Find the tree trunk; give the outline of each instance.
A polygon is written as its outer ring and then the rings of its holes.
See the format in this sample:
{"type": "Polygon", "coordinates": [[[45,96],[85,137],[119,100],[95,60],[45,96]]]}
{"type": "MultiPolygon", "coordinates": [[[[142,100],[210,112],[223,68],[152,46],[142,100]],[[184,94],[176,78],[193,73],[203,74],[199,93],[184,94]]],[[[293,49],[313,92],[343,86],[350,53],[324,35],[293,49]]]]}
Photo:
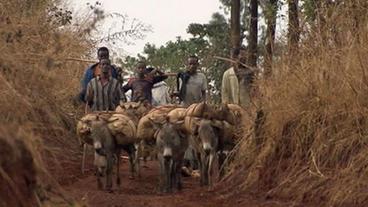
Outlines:
{"type": "MultiPolygon", "coordinates": [[[[248,52],[246,60],[245,60],[247,64],[253,68],[257,67],[257,50],[258,28],[258,0],[250,0],[250,24],[248,44],[249,48],[248,47],[248,52]]],[[[246,108],[250,106],[251,102],[253,86],[253,82],[255,74],[254,71],[249,68],[245,67],[245,68],[241,67],[243,68],[239,70],[237,74],[239,83],[239,91],[240,105],[246,108]]]]}
{"type": "Polygon", "coordinates": [[[297,52],[298,48],[298,45],[300,33],[299,27],[298,8],[298,0],[288,0],[288,11],[289,17],[288,36],[289,55],[293,55],[297,52]]]}
{"type": "Polygon", "coordinates": [[[277,7],[277,0],[271,0],[268,2],[267,9],[268,9],[266,17],[267,29],[266,35],[267,35],[266,39],[265,50],[265,60],[264,65],[265,73],[265,77],[269,77],[272,72],[272,64],[274,47],[275,35],[276,27],[277,7]]]}
{"type": "Polygon", "coordinates": [[[251,0],[250,3],[250,10],[251,18],[250,22],[249,39],[249,60],[248,64],[253,67],[256,67],[257,65],[257,50],[258,30],[258,0],[251,0]]]}
{"type": "Polygon", "coordinates": [[[240,0],[232,0],[231,7],[231,39],[232,47],[235,48],[239,47],[240,45],[240,0]]]}

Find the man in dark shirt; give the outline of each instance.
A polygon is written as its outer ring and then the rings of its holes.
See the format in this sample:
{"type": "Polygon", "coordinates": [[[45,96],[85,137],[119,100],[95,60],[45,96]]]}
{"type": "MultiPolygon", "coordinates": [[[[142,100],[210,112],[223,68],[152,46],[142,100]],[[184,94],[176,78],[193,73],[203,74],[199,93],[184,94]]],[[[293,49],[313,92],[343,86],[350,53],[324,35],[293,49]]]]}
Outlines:
{"type": "Polygon", "coordinates": [[[157,71],[153,71],[159,74],[155,76],[148,75],[150,76],[145,75],[147,74],[146,65],[144,62],[140,61],[141,62],[138,62],[136,70],[137,75],[138,76],[133,78],[129,79],[127,84],[123,86],[123,91],[124,93],[128,91],[128,90],[132,90],[131,101],[136,102],[142,101],[142,102],[146,101],[151,104],[152,102],[152,89],[154,84],[162,81],[168,78],[163,72],[156,70],[157,71]]]}

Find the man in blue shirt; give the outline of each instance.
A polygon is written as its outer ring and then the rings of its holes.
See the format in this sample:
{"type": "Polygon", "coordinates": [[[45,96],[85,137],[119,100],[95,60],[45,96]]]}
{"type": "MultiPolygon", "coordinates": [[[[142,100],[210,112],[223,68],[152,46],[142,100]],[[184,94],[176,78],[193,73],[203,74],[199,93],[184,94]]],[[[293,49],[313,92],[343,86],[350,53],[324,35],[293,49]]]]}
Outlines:
{"type": "MultiPolygon", "coordinates": [[[[92,65],[88,67],[81,81],[81,90],[79,94],[79,100],[83,102],[85,102],[85,97],[88,83],[94,78],[101,74],[101,68],[102,70],[101,61],[103,59],[109,59],[109,51],[107,47],[100,47],[97,52],[97,54],[99,62],[92,65]]],[[[118,78],[118,73],[115,67],[111,67],[111,71],[109,73],[110,76],[114,78],[118,78]]]]}

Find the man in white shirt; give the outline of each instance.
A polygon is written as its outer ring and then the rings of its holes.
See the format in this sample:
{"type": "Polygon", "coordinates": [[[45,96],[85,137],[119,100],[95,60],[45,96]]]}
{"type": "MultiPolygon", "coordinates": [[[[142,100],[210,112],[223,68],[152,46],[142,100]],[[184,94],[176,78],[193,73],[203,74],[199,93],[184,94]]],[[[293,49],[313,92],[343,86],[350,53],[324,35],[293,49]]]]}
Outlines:
{"type": "MultiPolygon", "coordinates": [[[[232,67],[226,70],[223,75],[221,89],[221,93],[222,103],[231,104],[237,104],[243,107],[249,107],[250,103],[250,95],[251,85],[254,75],[254,73],[249,69],[245,67],[238,63],[234,63],[232,67]],[[240,83],[238,78],[241,70],[242,74],[241,75],[245,75],[248,77],[243,79],[247,83],[240,83]],[[239,84],[243,84],[245,87],[239,87],[239,84]]],[[[242,47],[233,49],[232,53],[232,57],[235,61],[240,62],[244,62],[247,54],[246,48],[242,47]]]]}

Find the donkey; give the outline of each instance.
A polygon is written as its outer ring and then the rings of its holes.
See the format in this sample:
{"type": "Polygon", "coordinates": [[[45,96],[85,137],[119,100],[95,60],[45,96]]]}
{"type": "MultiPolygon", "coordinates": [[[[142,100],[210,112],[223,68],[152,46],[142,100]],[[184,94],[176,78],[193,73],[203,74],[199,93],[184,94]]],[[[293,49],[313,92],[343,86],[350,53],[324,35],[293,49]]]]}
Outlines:
{"type": "MultiPolygon", "coordinates": [[[[184,121],[178,121],[175,123],[171,123],[167,121],[160,125],[156,133],[155,134],[157,151],[158,153],[158,158],[160,165],[160,183],[159,188],[161,192],[165,193],[169,193],[175,190],[179,191],[182,189],[181,174],[181,170],[184,154],[188,146],[188,140],[186,135],[182,132],[180,128],[184,121]]],[[[157,127],[157,123],[155,126],[157,127]]]]}
{"type": "Polygon", "coordinates": [[[200,186],[208,185],[210,190],[212,189],[214,181],[214,177],[218,176],[218,164],[219,166],[217,154],[221,147],[221,140],[220,142],[221,136],[220,129],[214,126],[213,125],[211,120],[201,119],[195,129],[194,133],[191,137],[193,145],[197,153],[198,161],[199,159],[200,171],[201,174],[200,179],[200,186]]]}
{"type": "Polygon", "coordinates": [[[99,189],[103,188],[101,177],[106,176],[105,190],[112,193],[112,175],[114,159],[114,155],[116,155],[117,174],[117,178],[116,182],[119,188],[120,186],[120,175],[119,171],[120,155],[120,149],[117,147],[116,142],[109,129],[106,121],[97,118],[97,120],[91,123],[91,137],[93,141],[93,146],[95,150],[95,160],[97,181],[97,185],[99,189]]]}
{"type": "MultiPolygon", "coordinates": [[[[136,125],[137,127],[140,118],[151,109],[151,107],[147,102],[143,102],[139,101],[140,102],[128,102],[121,104],[117,107],[115,111],[127,115],[136,125]]],[[[140,178],[141,177],[140,168],[139,153],[142,147],[142,144],[140,140],[136,142],[128,145],[120,146],[122,148],[128,153],[129,157],[130,166],[130,170],[131,174],[130,179],[134,179],[136,177],[140,178]]]]}

